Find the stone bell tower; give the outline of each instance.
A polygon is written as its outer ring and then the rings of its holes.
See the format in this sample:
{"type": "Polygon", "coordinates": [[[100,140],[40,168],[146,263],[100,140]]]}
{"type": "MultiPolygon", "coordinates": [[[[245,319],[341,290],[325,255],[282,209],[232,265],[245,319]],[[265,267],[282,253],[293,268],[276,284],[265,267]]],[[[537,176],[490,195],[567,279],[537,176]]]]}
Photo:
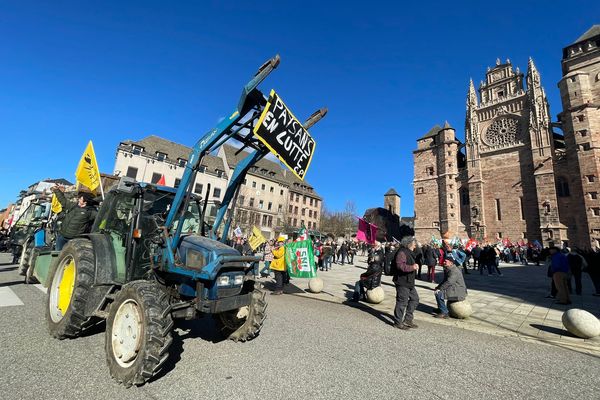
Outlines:
{"type": "Polygon", "coordinates": [[[401,197],[392,187],[384,195],[384,208],[391,212],[392,214],[400,217],[401,197]]]}

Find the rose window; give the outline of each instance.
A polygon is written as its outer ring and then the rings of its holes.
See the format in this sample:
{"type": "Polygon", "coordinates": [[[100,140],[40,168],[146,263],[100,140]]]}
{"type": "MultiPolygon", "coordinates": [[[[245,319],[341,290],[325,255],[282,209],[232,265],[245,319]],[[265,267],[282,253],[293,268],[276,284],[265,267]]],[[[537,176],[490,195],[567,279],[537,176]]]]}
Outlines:
{"type": "Polygon", "coordinates": [[[489,146],[496,147],[502,147],[514,144],[518,142],[519,126],[518,120],[513,118],[499,118],[494,121],[487,130],[485,136],[484,140],[489,146]]]}

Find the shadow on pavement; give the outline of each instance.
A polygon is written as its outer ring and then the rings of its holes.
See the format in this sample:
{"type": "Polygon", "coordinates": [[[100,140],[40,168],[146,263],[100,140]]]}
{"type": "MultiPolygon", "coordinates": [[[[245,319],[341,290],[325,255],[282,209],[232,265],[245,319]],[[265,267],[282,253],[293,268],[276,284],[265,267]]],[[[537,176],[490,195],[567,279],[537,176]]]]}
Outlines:
{"type": "MultiPolygon", "coordinates": [[[[4,272],[16,270],[19,267],[17,266],[12,266],[14,267],[9,267],[0,269],[0,272],[4,272]]],[[[1,265],[13,265],[11,264],[0,264],[1,265]]]]}
{"type": "Polygon", "coordinates": [[[24,283],[24,280],[17,280],[19,281],[14,281],[4,282],[0,283],[0,287],[4,287],[11,286],[19,285],[24,283]]]}
{"type": "MultiPolygon", "coordinates": [[[[377,318],[384,323],[392,326],[395,322],[394,316],[388,313],[377,310],[361,302],[355,302],[348,299],[341,303],[351,307],[365,312],[377,318]]],[[[350,295],[352,297],[353,292],[347,291],[346,296],[350,295]]]]}
{"type": "Polygon", "coordinates": [[[530,324],[530,326],[536,329],[538,329],[542,331],[554,334],[563,336],[576,337],[566,330],[559,328],[547,326],[539,324],[530,324]]]}

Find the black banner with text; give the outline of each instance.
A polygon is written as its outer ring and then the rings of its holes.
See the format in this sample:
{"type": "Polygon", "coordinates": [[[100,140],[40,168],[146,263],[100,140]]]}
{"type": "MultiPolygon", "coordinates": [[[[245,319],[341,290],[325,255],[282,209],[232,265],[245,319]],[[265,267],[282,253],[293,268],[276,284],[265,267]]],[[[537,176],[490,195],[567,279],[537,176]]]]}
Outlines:
{"type": "Polygon", "coordinates": [[[274,90],[271,90],[268,102],[261,115],[257,124],[254,129],[254,133],[262,143],[264,143],[275,156],[282,162],[299,178],[303,180],[312,158],[316,144],[315,140],[311,137],[309,133],[295,117],[274,90]]]}

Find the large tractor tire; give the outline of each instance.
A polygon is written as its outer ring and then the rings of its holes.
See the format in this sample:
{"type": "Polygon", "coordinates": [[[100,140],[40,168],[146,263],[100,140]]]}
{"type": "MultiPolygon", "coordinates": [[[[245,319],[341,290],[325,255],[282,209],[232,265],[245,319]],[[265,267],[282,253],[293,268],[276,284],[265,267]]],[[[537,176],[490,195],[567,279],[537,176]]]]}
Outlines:
{"type": "Polygon", "coordinates": [[[250,305],[242,308],[221,313],[214,315],[215,321],[220,332],[227,338],[236,342],[240,341],[243,342],[254,339],[259,333],[262,328],[266,315],[267,304],[266,299],[266,294],[262,288],[257,284],[252,293],[252,299],[250,305]]]}
{"type": "Polygon", "coordinates": [[[28,284],[32,284],[39,283],[39,281],[33,275],[35,264],[39,251],[40,250],[36,248],[32,248],[30,254],[28,263],[28,267],[25,276],[25,283],[28,284]]]}
{"type": "Polygon", "coordinates": [[[47,299],[46,316],[50,334],[54,337],[60,339],[77,337],[90,319],[85,316],[85,310],[87,295],[93,283],[95,259],[92,244],[88,239],[73,239],[67,243],[51,268],[49,274],[49,284],[47,299]]]}
{"type": "Polygon", "coordinates": [[[116,381],[128,387],[142,385],[158,372],[168,357],[168,351],[172,341],[172,333],[173,321],[171,315],[171,309],[167,293],[161,289],[158,283],[151,281],[134,281],[125,285],[117,294],[110,308],[106,324],[105,349],[110,374],[116,381]]]}
{"type": "Polygon", "coordinates": [[[22,247],[21,254],[19,260],[19,275],[25,276],[27,271],[29,267],[29,260],[31,252],[33,248],[33,239],[29,237],[25,242],[22,247]]]}

